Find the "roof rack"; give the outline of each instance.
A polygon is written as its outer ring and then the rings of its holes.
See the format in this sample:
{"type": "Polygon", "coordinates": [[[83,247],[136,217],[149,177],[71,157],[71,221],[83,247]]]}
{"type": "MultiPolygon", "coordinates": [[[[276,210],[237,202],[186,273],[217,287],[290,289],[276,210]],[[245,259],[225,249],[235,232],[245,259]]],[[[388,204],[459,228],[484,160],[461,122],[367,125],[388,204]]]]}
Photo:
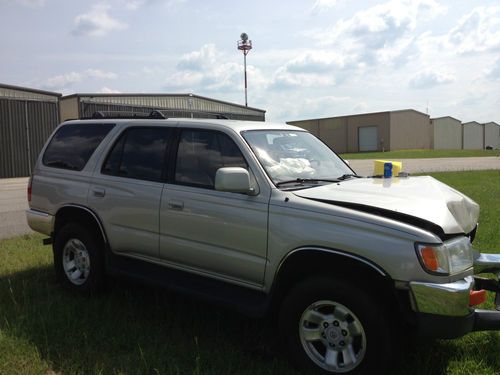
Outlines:
{"type": "Polygon", "coordinates": [[[91,117],[81,118],[84,119],[167,119],[170,117],[203,118],[226,119],[230,119],[226,115],[219,113],[203,111],[199,111],[172,109],[154,110],[148,113],[142,113],[130,111],[97,111],[93,113],[91,117]],[[200,117],[200,115],[208,116],[206,117],[200,117]],[[180,116],[177,114],[183,114],[180,116]]]}
{"type": "Polygon", "coordinates": [[[158,110],[151,111],[151,115],[156,114],[165,116],[165,118],[172,117],[179,117],[176,115],[180,113],[186,115],[188,118],[192,116],[195,118],[206,118],[225,119],[229,119],[228,116],[217,112],[201,111],[196,110],[176,109],[162,109],[158,110]],[[211,116],[209,117],[194,117],[194,115],[200,115],[211,116]]]}
{"type": "Polygon", "coordinates": [[[141,113],[129,111],[95,111],[89,119],[138,119],[136,118],[145,119],[153,118],[156,119],[163,119],[167,118],[160,114],[156,112],[158,111],[153,111],[149,113],[141,113]]]}

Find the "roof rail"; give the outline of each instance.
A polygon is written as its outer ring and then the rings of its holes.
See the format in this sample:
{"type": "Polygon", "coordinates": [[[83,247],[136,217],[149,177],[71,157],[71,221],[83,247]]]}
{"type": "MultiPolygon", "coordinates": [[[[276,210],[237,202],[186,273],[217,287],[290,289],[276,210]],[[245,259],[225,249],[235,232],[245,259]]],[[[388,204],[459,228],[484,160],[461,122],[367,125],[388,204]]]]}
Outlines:
{"type": "Polygon", "coordinates": [[[221,113],[215,112],[203,111],[183,109],[159,109],[161,110],[156,110],[151,113],[156,112],[163,115],[167,118],[168,117],[178,117],[177,114],[180,113],[186,115],[186,117],[194,117],[194,115],[207,115],[211,117],[201,117],[197,116],[194,118],[206,118],[225,119],[229,119],[228,116],[221,113]]]}
{"type": "Polygon", "coordinates": [[[154,110],[149,113],[141,113],[130,111],[97,111],[93,113],[91,117],[86,117],[81,119],[167,119],[170,117],[203,118],[225,119],[229,119],[229,117],[221,113],[202,111],[179,109],[160,109],[158,110],[154,110]]]}
{"type": "Polygon", "coordinates": [[[150,113],[140,113],[129,111],[98,111],[93,113],[90,119],[138,119],[136,118],[144,119],[153,118],[158,119],[159,118],[164,119],[167,117],[157,117],[156,113],[153,117],[154,111],[150,113]]]}

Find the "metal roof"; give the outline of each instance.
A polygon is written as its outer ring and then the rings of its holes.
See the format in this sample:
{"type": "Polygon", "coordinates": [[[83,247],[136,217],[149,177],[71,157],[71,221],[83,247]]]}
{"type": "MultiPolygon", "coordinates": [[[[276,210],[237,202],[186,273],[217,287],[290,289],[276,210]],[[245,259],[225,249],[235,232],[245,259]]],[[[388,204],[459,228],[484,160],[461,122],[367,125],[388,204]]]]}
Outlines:
{"type": "Polygon", "coordinates": [[[315,118],[300,120],[287,121],[287,123],[292,123],[305,121],[316,120],[336,119],[341,118],[349,118],[354,117],[371,115],[388,114],[402,112],[414,112],[421,115],[425,116],[429,116],[428,114],[412,109],[403,109],[399,110],[392,110],[386,111],[374,112],[355,114],[336,116],[332,116],[319,118],[315,118]]]}
{"type": "Polygon", "coordinates": [[[28,100],[52,101],[56,101],[63,95],[60,93],[53,92],[17,86],[4,84],[0,83],[0,97],[13,99],[28,100]]]}
{"type": "Polygon", "coordinates": [[[449,118],[459,122],[460,122],[462,121],[454,117],[450,116],[443,116],[439,117],[432,118],[429,120],[437,120],[449,118]]]}
{"type": "MultiPolygon", "coordinates": [[[[163,107],[168,107],[162,101],[179,99],[183,99],[186,104],[183,108],[177,108],[180,109],[191,109],[188,100],[205,101],[212,103],[230,107],[233,109],[239,108],[240,110],[236,112],[256,112],[263,115],[266,111],[264,110],[252,107],[247,107],[243,105],[197,95],[189,93],[174,94],[164,93],[77,93],[67,96],[63,96],[61,100],[76,98],[83,101],[89,101],[97,103],[106,103],[130,105],[137,105],[163,107]]],[[[179,107],[179,103],[176,103],[175,107],[179,107]]]]}

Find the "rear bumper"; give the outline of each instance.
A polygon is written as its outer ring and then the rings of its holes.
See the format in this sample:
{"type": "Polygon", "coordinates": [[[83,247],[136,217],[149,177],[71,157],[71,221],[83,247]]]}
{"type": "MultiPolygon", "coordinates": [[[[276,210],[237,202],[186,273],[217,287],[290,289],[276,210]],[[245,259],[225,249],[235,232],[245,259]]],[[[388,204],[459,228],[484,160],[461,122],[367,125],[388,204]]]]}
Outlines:
{"type": "Polygon", "coordinates": [[[49,236],[52,234],[54,226],[54,216],[44,212],[32,209],[28,209],[26,212],[27,222],[30,228],[35,231],[45,234],[49,236]]]}

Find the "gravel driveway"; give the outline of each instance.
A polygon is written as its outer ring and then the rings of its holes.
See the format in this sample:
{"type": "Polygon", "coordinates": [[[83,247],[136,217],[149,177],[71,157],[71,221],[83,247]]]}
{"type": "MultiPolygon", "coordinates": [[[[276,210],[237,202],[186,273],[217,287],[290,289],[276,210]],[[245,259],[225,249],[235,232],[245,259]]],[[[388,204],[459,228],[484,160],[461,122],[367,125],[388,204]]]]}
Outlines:
{"type": "MultiPolygon", "coordinates": [[[[26,223],[25,211],[28,207],[26,199],[26,189],[29,178],[16,178],[12,179],[0,179],[0,239],[32,232],[26,223]]],[[[403,161],[403,171],[414,173],[445,171],[456,171],[477,170],[500,169],[500,157],[469,157],[465,158],[447,158],[425,159],[394,159],[394,161],[403,161]]],[[[350,165],[358,174],[366,176],[372,175],[373,171],[373,160],[351,160],[350,165]]]]}

